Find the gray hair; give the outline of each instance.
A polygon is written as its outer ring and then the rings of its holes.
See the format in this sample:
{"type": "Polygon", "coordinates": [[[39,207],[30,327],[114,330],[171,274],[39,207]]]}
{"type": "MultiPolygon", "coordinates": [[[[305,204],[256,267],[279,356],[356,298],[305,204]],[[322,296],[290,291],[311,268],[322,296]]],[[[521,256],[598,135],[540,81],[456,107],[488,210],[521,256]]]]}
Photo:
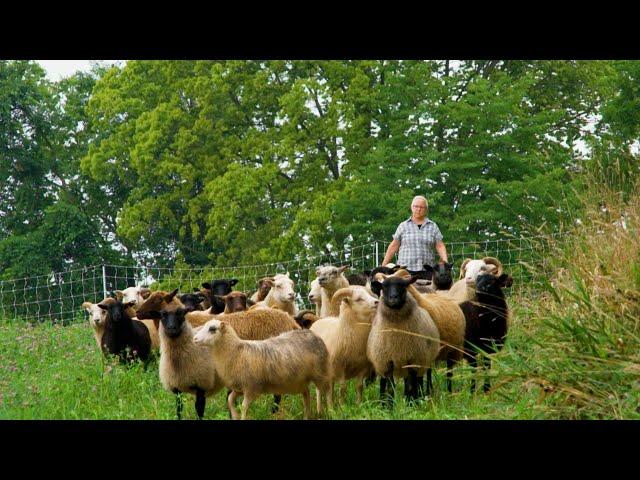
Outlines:
{"type": "Polygon", "coordinates": [[[416,199],[420,199],[424,201],[425,203],[426,208],[428,209],[429,205],[427,200],[424,196],[418,195],[413,198],[411,203],[413,204],[413,203],[416,199]]]}

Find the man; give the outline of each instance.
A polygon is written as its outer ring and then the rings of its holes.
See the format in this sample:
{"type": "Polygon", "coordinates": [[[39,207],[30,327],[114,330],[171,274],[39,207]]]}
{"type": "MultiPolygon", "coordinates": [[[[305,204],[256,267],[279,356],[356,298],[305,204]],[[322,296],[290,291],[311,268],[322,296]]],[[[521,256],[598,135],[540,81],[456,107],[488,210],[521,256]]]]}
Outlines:
{"type": "Polygon", "coordinates": [[[412,214],[409,219],[400,223],[387,250],[382,264],[385,265],[389,263],[395,254],[399,251],[397,263],[401,265],[406,265],[409,272],[415,274],[424,270],[423,264],[433,265],[435,260],[434,247],[440,258],[441,263],[448,262],[446,247],[442,240],[442,235],[437,225],[431,220],[426,217],[428,206],[426,198],[422,196],[417,196],[412,199],[411,208],[412,214]]]}

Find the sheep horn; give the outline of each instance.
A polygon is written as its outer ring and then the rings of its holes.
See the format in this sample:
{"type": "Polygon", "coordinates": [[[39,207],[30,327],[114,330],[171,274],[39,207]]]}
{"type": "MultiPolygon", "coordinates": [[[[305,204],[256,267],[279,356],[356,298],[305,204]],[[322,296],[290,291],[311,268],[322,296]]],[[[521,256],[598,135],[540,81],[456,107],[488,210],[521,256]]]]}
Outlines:
{"type": "Polygon", "coordinates": [[[490,265],[494,265],[497,269],[497,271],[491,273],[495,276],[498,277],[503,274],[503,266],[499,259],[498,259],[494,257],[485,257],[482,259],[486,264],[490,265]]]}
{"type": "Polygon", "coordinates": [[[465,259],[461,265],[460,270],[460,274],[459,279],[461,279],[465,278],[466,272],[466,265],[473,259],[468,258],[466,259],[465,259]]]}
{"type": "Polygon", "coordinates": [[[345,288],[342,288],[335,292],[331,300],[332,309],[338,310],[341,301],[345,298],[350,296],[353,294],[353,290],[350,286],[345,288]]]}

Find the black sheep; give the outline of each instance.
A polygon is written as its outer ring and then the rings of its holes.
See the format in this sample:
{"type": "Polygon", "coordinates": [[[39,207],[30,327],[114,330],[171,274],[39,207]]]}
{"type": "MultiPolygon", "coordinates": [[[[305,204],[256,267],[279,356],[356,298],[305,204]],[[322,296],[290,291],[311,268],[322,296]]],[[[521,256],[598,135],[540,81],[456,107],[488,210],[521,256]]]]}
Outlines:
{"type": "MultiPolygon", "coordinates": [[[[463,302],[460,306],[465,316],[466,323],[465,336],[465,357],[473,367],[477,369],[477,355],[481,352],[488,354],[498,352],[504,345],[508,329],[508,309],[502,288],[510,287],[513,282],[513,278],[504,273],[497,277],[491,274],[480,274],[476,280],[476,300],[463,302]]],[[[483,369],[489,370],[492,362],[488,356],[484,356],[483,369]]],[[[488,391],[490,387],[490,381],[486,376],[483,391],[488,391]]],[[[471,392],[475,391],[476,386],[474,377],[471,383],[471,392]]]]}
{"type": "Polygon", "coordinates": [[[149,331],[145,324],[139,321],[132,320],[132,310],[128,309],[136,302],[130,302],[124,305],[120,300],[112,299],[105,299],[97,305],[107,312],[107,320],[101,342],[101,347],[104,354],[108,354],[117,355],[122,363],[128,362],[137,359],[141,359],[146,363],[149,358],[151,350],[151,340],[149,331]]]}
{"type": "Polygon", "coordinates": [[[453,283],[452,274],[451,276],[452,271],[453,263],[448,263],[437,263],[432,266],[428,264],[424,264],[423,267],[426,271],[431,273],[434,287],[438,290],[449,290],[453,283]]]}

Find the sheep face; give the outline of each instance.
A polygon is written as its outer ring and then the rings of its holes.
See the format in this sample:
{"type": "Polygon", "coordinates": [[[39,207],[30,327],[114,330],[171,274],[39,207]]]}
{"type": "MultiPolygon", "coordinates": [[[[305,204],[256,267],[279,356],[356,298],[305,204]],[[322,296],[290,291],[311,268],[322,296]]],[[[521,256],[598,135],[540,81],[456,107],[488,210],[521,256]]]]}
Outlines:
{"type": "Polygon", "coordinates": [[[247,305],[248,299],[246,294],[242,292],[232,292],[222,297],[218,297],[225,302],[225,311],[229,311],[226,313],[232,313],[247,310],[247,305]]]}
{"type": "Polygon", "coordinates": [[[201,304],[206,298],[204,294],[198,292],[194,293],[178,295],[179,300],[183,303],[185,310],[188,312],[199,310],[203,310],[201,304]]]}
{"type": "Polygon", "coordinates": [[[259,294],[259,298],[263,299],[266,297],[270,290],[273,286],[273,277],[267,277],[260,279],[257,284],[259,294]]]}
{"type": "Polygon", "coordinates": [[[124,303],[128,303],[133,302],[133,305],[141,305],[151,294],[151,290],[146,287],[142,287],[129,287],[123,290],[115,290],[116,298],[124,303]]]}
{"type": "Polygon", "coordinates": [[[217,279],[212,281],[212,283],[202,283],[202,286],[209,291],[209,300],[216,310],[220,312],[224,311],[224,302],[218,298],[228,294],[231,293],[233,286],[238,283],[238,279],[217,279]]]}
{"type": "Polygon", "coordinates": [[[469,260],[461,269],[461,276],[464,278],[467,285],[473,285],[476,281],[476,279],[480,273],[486,273],[490,271],[489,266],[482,260],[469,260]]]}
{"type": "Polygon", "coordinates": [[[161,310],[161,321],[165,332],[171,339],[180,336],[185,320],[186,309],[181,307],[171,310],[161,310]]]}
{"type": "Polygon", "coordinates": [[[273,284],[273,294],[277,302],[284,303],[291,303],[295,299],[294,282],[289,277],[289,273],[285,274],[279,274],[274,277],[273,284]]]}
{"type": "Polygon", "coordinates": [[[375,293],[377,291],[382,293],[382,298],[384,303],[387,307],[395,310],[399,310],[405,305],[407,296],[407,287],[419,279],[413,275],[409,281],[399,277],[392,276],[387,278],[381,283],[377,281],[372,282],[372,289],[375,293]]]}
{"type": "Polygon", "coordinates": [[[368,316],[372,316],[375,312],[379,303],[378,299],[370,295],[365,288],[355,288],[351,297],[347,297],[343,299],[343,303],[349,305],[356,315],[361,318],[368,316]]]}
{"type": "Polygon", "coordinates": [[[451,288],[453,281],[451,273],[452,272],[453,264],[451,263],[438,263],[433,266],[424,263],[424,269],[428,271],[431,270],[433,273],[433,282],[438,289],[443,290],[447,290],[451,288]]]}
{"type": "Polygon", "coordinates": [[[128,308],[133,306],[135,302],[124,303],[119,300],[115,301],[108,304],[101,303],[97,304],[99,308],[106,312],[109,319],[112,322],[116,325],[120,324],[126,316],[125,310],[128,308]]]}
{"type": "Polygon", "coordinates": [[[213,345],[223,332],[225,325],[222,321],[213,319],[207,322],[197,333],[193,338],[195,344],[213,345]]]}
{"type": "Polygon", "coordinates": [[[101,308],[96,304],[89,302],[83,302],[82,306],[89,314],[89,322],[93,328],[98,328],[104,326],[107,320],[107,311],[101,308]]]}
{"type": "Polygon", "coordinates": [[[513,283],[513,278],[507,274],[504,273],[497,277],[489,273],[479,274],[476,281],[476,290],[479,302],[492,304],[491,300],[497,298],[505,298],[501,288],[510,287],[513,283]]]}
{"type": "Polygon", "coordinates": [[[319,283],[317,279],[316,279],[311,282],[311,287],[308,296],[309,300],[313,303],[317,303],[320,302],[321,298],[321,288],[319,283]]]}
{"type": "Polygon", "coordinates": [[[350,267],[346,266],[339,267],[331,266],[322,266],[324,267],[319,267],[316,271],[318,281],[321,287],[326,287],[332,284],[340,275],[340,274],[350,267]]]}

